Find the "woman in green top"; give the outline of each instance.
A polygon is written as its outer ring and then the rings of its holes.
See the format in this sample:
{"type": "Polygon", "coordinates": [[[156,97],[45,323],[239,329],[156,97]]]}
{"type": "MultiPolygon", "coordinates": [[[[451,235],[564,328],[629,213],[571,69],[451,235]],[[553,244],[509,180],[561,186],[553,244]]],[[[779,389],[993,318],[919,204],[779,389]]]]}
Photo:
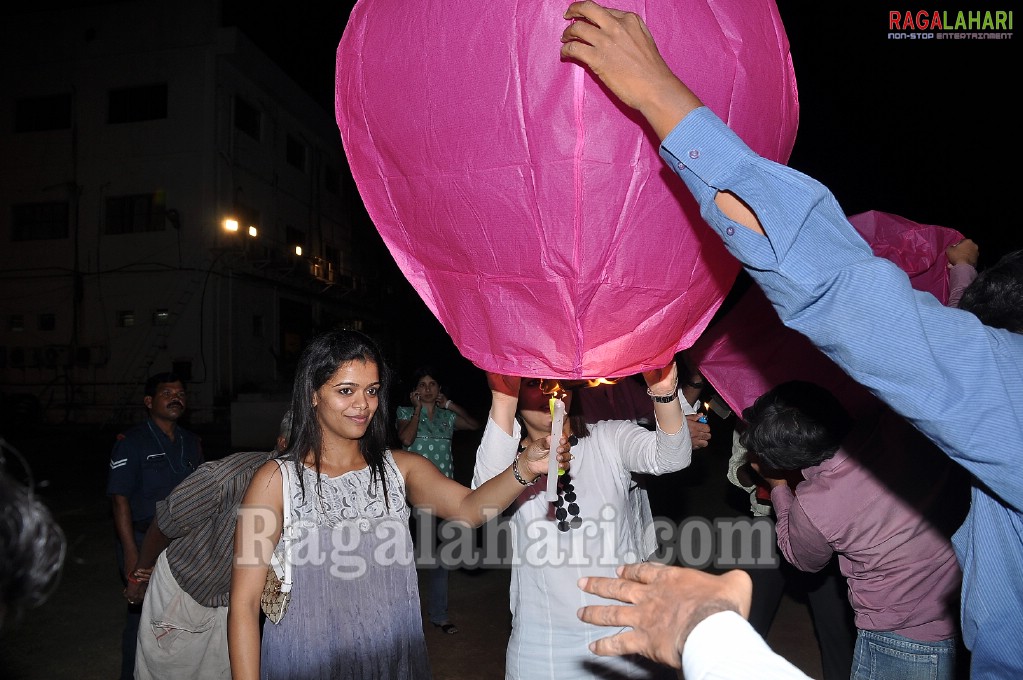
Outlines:
{"type": "MultiPolygon", "coordinates": [[[[436,372],[432,367],[424,366],[414,371],[410,396],[411,406],[398,406],[396,419],[399,436],[402,444],[407,450],[420,454],[435,464],[444,475],[453,479],[452,437],[455,430],[477,430],[481,425],[460,406],[454,403],[442,393],[436,372]]],[[[448,618],[448,571],[439,566],[425,567],[430,573],[428,585],[428,615],[432,624],[448,634],[458,633],[458,629],[448,618]]],[[[436,536],[437,525],[434,518],[433,528],[436,536]]]]}

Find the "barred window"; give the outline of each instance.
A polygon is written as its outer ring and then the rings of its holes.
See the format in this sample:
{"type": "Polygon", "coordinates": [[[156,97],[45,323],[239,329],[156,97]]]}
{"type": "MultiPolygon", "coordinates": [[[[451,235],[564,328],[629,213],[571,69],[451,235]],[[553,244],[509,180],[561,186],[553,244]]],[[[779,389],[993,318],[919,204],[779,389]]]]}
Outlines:
{"type": "Polygon", "coordinates": [[[166,207],[163,192],[158,193],[108,197],[106,201],[105,233],[109,235],[161,231],[166,229],[166,207]]]}

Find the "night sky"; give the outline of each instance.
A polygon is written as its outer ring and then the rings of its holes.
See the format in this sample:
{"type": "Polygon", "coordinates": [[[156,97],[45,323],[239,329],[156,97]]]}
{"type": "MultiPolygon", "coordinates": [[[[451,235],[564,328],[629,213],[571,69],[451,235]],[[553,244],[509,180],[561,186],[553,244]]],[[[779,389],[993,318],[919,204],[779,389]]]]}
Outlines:
{"type": "MultiPolygon", "coordinates": [[[[810,3],[782,0],[778,4],[791,45],[800,97],[800,127],[790,165],[820,180],[834,192],[847,215],[873,209],[898,214],[918,222],[952,227],[973,238],[980,245],[982,269],[1007,252],[1023,246],[1015,213],[1020,133],[1018,114],[1008,102],[1009,84],[1017,84],[1018,47],[1013,40],[888,40],[888,10],[923,9],[921,4],[906,6],[895,3],[810,3]]],[[[352,3],[311,1],[290,3],[288,10],[262,14],[251,5],[225,0],[227,15],[300,82],[332,113],[334,58],[352,3]]],[[[999,9],[995,4],[973,0],[954,6],[931,2],[926,9],[999,9]]],[[[427,345],[458,360],[437,323],[438,340],[427,345]]],[[[651,30],[657,40],[659,26],[651,30]]]]}
{"type": "MultiPolygon", "coordinates": [[[[889,3],[810,3],[783,0],[778,5],[790,40],[800,97],[800,127],[790,165],[818,179],[830,187],[848,214],[874,209],[899,214],[915,221],[952,227],[972,237],[981,245],[982,264],[1023,245],[1017,229],[1010,229],[1008,196],[1015,198],[1020,129],[1007,95],[1020,51],[1014,41],[888,40],[888,10],[923,8],[889,3]]],[[[291,3],[286,11],[264,11],[238,0],[225,0],[225,13],[301,82],[323,106],[332,112],[335,51],[353,3],[313,0],[291,3]]],[[[947,9],[999,8],[995,4],[973,0],[947,9]]],[[[941,3],[927,3],[927,9],[946,7],[941,3]]]]}

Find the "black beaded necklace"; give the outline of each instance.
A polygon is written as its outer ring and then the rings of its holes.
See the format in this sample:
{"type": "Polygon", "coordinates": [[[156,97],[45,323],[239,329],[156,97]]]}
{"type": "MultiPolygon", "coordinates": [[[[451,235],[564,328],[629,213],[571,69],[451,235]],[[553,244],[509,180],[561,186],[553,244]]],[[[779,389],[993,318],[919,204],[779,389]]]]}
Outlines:
{"type": "Polygon", "coordinates": [[[558,498],[554,503],[558,529],[564,533],[581,525],[580,511],[570,473],[566,472],[558,477],[558,498]]]}
{"type": "MultiPolygon", "coordinates": [[[[555,510],[555,518],[559,531],[566,532],[579,527],[582,523],[580,516],[580,509],[577,502],[577,497],[570,472],[566,470],[559,474],[557,485],[558,498],[553,503],[555,510]]],[[[567,438],[571,446],[577,445],[579,440],[574,433],[567,438]]],[[[524,451],[527,445],[524,441],[519,444],[519,452],[524,451]]]]}

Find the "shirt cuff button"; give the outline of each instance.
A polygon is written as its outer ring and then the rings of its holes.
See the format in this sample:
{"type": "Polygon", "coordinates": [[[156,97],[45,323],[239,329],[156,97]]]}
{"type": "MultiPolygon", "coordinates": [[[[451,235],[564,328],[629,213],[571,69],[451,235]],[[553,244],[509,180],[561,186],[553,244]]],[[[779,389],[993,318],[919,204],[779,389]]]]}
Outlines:
{"type": "Polygon", "coordinates": [[[693,149],[688,152],[688,154],[689,158],[694,159],[698,159],[700,155],[700,153],[697,149],[693,149]]]}

